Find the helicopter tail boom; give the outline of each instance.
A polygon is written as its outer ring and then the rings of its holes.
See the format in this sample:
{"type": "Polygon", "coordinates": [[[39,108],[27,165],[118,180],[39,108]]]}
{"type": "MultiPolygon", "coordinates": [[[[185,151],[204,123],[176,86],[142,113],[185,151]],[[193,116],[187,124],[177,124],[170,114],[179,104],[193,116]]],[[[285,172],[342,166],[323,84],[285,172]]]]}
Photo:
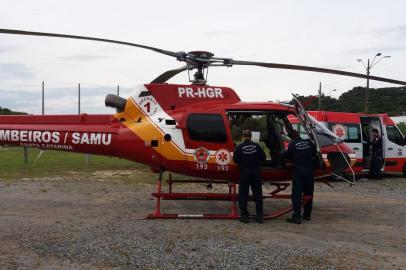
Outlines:
{"type": "Polygon", "coordinates": [[[0,145],[11,145],[66,151],[115,156],[117,155],[117,140],[119,128],[119,123],[110,115],[92,115],[83,114],[79,115],[58,115],[38,116],[34,115],[22,116],[0,116],[0,145]]]}

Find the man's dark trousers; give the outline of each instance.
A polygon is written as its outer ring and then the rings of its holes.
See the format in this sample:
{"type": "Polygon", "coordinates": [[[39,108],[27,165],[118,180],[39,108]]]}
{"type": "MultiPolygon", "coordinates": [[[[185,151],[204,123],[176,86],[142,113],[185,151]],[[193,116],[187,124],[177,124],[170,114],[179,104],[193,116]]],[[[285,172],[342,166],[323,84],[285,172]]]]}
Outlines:
{"type": "MultiPolygon", "coordinates": [[[[292,194],[291,198],[294,212],[292,217],[300,219],[301,218],[302,196],[302,192],[304,196],[313,196],[314,188],[314,181],[313,168],[304,168],[296,167],[293,173],[292,194]]],[[[312,209],[312,198],[304,205],[304,209],[303,216],[306,217],[310,217],[312,209]]]]}
{"type": "Polygon", "coordinates": [[[369,175],[370,178],[382,179],[382,174],[381,169],[383,165],[383,158],[378,156],[373,156],[371,160],[370,170],[369,175]]]}
{"type": "Polygon", "coordinates": [[[239,207],[241,211],[241,216],[248,216],[248,212],[247,205],[249,193],[249,188],[251,185],[251,189],[256,206],[256,215],[262,217],[263,213],[263,203],[262,186],[260,178],[260,174],[258,166],[244,166],[240,169],[239,192],[239,207]]]}

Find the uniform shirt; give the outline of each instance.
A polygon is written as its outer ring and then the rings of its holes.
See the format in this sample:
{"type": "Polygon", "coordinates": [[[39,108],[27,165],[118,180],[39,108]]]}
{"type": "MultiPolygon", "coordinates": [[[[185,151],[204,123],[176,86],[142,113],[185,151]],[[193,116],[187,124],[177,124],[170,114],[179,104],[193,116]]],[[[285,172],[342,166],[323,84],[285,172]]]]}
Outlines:
{"type": "Polygon", "coordinates": [[[240,166],[253,167],[259,167],[260,163],[265,161],[266,157],[264,152],[260,146],[259,144],[255,143],[250,140],[244,140],[244,142],[238,145],[235,150],[234,153],[233,158],[234,162],[240,165],[240,166]]]}
{"type": "Polygon", "coordinates": [[[298,138],[298,139],[291,141],[286,152],[284,153],[284,157],[293,162],[294,168],[313,168],[313,159],[315,154],[315,150],[313,145],[311,141],[307,139],[298,138]]]}
{"type": "Polygon", "coordinates": [[[372,142],[372,155],[375,157],[383,157],[382,140],[379,136],[377,137],[375,137],[372,142]]]}

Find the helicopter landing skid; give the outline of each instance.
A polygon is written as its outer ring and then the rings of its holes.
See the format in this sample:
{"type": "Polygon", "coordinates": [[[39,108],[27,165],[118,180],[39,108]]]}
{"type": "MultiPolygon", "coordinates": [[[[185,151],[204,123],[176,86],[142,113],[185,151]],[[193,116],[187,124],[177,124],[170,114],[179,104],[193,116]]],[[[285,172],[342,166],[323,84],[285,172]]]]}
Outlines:
{"type": "MultiPolygon", "coordinates": [[[[237,209],[238,196],[237,191],[237,185],[236,181],[213,180],[201,179],[179,180],[173,180],[170,173],[167,181],[168,185],[168,192],[162,192],[162,176],[161,173],[157,183],[157,192],[150,194],[157,199],[156,200],[155,211],[146,217],[148,219],[240,219],[237,209]],[[161,200],[197,200],[204,201],[202,200],[219,201],[231,201],[231,209],[229,213],[221,214],[167,214],[161,212],[161,200]],[[173,183],[196,183],[205,184],[209,190],[212,188],[211,183],[221,184],[228,184],[228,193],[201,193],[173,192],[173,183]]],[[[272,186],[276,186],[274,190],[263,196],[263,199],[290,199],[290,194],[278,194],[281,192],[286,190],[290,185],[290,183],[271,183],[272,186]]],[[[292,205],[280,209],[268,214],[264,214],[263,219],[272,219],[288,213],[292,210],[292,205]]],[[[312,196],[304,196],[303,200],[303,204],[306,204],[312,196]]],[[[253,196],[249,196],[249,200],[253,200],[253,196]]]]}

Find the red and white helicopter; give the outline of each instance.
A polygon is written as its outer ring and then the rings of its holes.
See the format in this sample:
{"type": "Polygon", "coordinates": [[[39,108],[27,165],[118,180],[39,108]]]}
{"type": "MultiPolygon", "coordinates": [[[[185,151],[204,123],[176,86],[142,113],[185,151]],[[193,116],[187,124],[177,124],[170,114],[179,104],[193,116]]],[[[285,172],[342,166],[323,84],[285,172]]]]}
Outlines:
{"type": "MultiPolygon", "coordinates": [[[[291,137],[293,128],[287,117],[292,115],[299,119],[307,135],[313,142],[318,152],[319,167],[315,172],[316,178],[324,182],[323,178],[333,173],[338,175],[356,162],[356,157],[353,150],[326,128],[308,115],[303,107],[294,95],[292,104],[269,102],[242,102],[234,90],[227,87],[207,85],[207,69],[212,66],[221,66],[228,67],[240,65],[319,72],[362,78],[404,85],[406,82],[402,81],[337,70],[305,66],[261,62],[245,61],[216,57],[211,53],[202,51],[184,52],[174,52],[134,43],[91,37],[4,29],[0,29],[0,33],[8,34],[53,37],[100,41],[142,48],[173,57],[186,64],[183,67],[165,72],[148,84],[140,85],[130,97],[126,99],[116,95],[108,94],[105,100],[105,105],[116,109],[118,113],[111,115],[52,115],[0,116],[0,145],[4,144],[120,157],[150,166],[154,172],[158,173],[157,192],[152,194],[157,199],[155,212],[148,217],[153,218],[238,218],[236,203],[237,198],[236,187],[239,174],[237,165],[233,163],[232,156],[235,146],[240,141],[242,128],[251,128],[259,141],[263,143],[269,158],[261,167],[261,176],[264,183],[268,182],[277,187],[263,198],[290,198],[290,194],[279,194],[288,188],[292,175],[291,164],[286,163],[281,157],[284,150],[291,137]],[[195,215],[165,214],[160,212],[160,203],[162,199],[215,200],[231,200],[231,212],[226,214],[207,214],[195,215]],[[230,189],[226,193],[177,193],[172,190],[173,184],[179,181],[193,183],[206,183],[209,189],[212,183],[227,184],[230,189]],[[189,85],[169,84],[165,83],[180,72],[197,70],[189,85]],[[164,192],[161,185],[164,171],[195,177],[197,179],[173,180],[170,173],[168,177],[168,192],[164,192]]],[[[287,207],[266,215],[264,218],[273,218],[289,211],[292,207],[287,207]]]]}

